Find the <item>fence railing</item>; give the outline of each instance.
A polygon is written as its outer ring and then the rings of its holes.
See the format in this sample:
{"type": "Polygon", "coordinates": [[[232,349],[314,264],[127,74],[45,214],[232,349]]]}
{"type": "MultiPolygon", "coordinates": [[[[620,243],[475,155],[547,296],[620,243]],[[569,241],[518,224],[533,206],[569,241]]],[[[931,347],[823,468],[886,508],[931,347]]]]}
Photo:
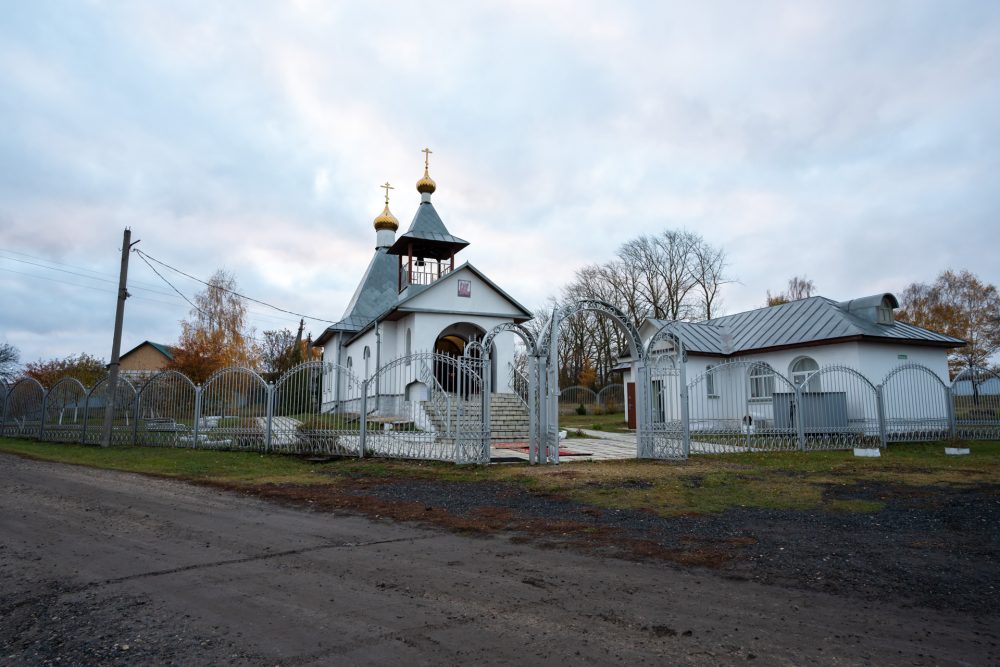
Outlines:
{"type": "Polygon", "coordinates": [[[107,377],[88,389],[74,378],[64,378],[47,391],[35,378],[26,377],[12,384],[0,384],[0,435],[89,445],[101,443],[106,409],[113,405],[111,444],[358,456],[371,453],[383,456],[470,461],[483,459],[474,439],[489,431],[481,426],[482,410],[471,410],[466,404],[483,383],[476,370],[447,355],[419,353],[390,364],[365,381],[353,375],[350,368],[321,361],[304,362],[270,383],[250,368],[222,368],[199,386],[178,371],[168,370],[153,375],[137,388],[121,377],[112,401],[107,394],[107,377]],[[442,385],[439,375],[454,384],[448,392],[442,385]]]}
{"type": "MultiPolygon", "coordinates": [[[[33,377],[0,384],[0,435],[58,442],[99,443],[108,405],[113,405],[112,444],[350,455],[363,456],[368,452],[387,456],[480,462],[488,456],[489,424],[482,397],[484,369],[441,354],[422,353],[391,363],[366,381],[352,375],[350,368],[317,361],[296,366],[271,384],[249,368],[223,368],[200,386],[175,370],[158,373],[137,387],[122,378],[111,401],[105,378],[89,389],[74,379],[64,378],[47,390],[33,377]],[[326,389],[336,400],[324,399],[326,389]]],[[[1000,440],[1000,375],[988,368],[969,367],[949,383],[931,369],[917,364],[904,364],[888,372],[877,386],[856,370],[843,366],[827,366],[791,380],[761,361],[728,361],[709,368],[688,383],[684,415],[694,453],[879,448],[894,442],[949,439],[1000,440]]],[[[625,398],[620,386],[595,392],[581,386],[561,390],[560,404],[570,408],[616,405],[625,398]]],[[[514,393],[527,394],[529,380],[512,370],[514,393]]],[[[659,400],[680,400],[679,396],[666,396],[661,386],[659,400]]]]}
{"type": "Polygon", "coordinates": [[[948,386],[933,370],[918,364],[905,364],[891,370],[877,386],[856,370],[842,365],[827,366],[797,377],[797,384],[761,361],[734,360],[714,365],[688,384],[688,413],[692,453],[723,453],[741,451],[764,451],[881,448],[892,442],[943,440],[952,437],[983,440],[1000,438],[1000,376],[985,367],[966,370],[948,386]]]}

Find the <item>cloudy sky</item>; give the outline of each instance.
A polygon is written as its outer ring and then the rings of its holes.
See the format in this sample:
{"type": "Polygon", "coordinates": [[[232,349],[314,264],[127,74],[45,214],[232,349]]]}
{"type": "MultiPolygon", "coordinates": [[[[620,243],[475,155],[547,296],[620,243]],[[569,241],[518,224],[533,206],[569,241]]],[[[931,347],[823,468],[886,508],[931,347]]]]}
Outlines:
{"type": "MultiPolygon", "coordinates": [[[[83,351],[109,358],[122,228],[130,226],[144,251],[201,278],[224,266],[249,295],[323,320],[339,318],[374,248],[373,217],[381,211],[381,182],[396,184],[391,209],[406,226],[416,210],[424,145],[431,146],[436,207],[452,232],[472,242],[462,254],[529,307],[540,305],[583,265],[610,258],[618,244],[643,233],[684,226],[727,248],[735,282],[723,293],[726,313],[756,307],[792,275],[808,275],[822,294],[840,300],[931,280],[945,267],[966,268],[997,284],[1000,227],[1000,4],[993,2],[757,2],[751,3],[457,2],[34,2],[7,4],[0,36],[0,340],[18,345],[25,361],[83,351]]],[[[123,346],[175,340],[189,307],[133,255],[123,346]]],[[[296,325],[297,320],[253,305],[250,319],[258,331],[296,325]]],[[[193,295],[199,284],[166,273],[182,292],[193,295]]],[[[314,336],[326,325],[310,320],[314,336]]]]}

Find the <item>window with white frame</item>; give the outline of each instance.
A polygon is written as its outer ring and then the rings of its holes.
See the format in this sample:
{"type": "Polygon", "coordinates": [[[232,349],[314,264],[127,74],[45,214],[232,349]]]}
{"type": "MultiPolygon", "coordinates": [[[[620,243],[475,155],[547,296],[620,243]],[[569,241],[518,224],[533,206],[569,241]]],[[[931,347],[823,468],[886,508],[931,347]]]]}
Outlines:
{"type": "Polygon", "coordinates": [[[750,389],[750,399],[763,401],[771,399],[774,389],[774,374],[773,370],[769,365],[761,363],[751,367],[748,374],[750,389]]]}
{"type": "MultiPolygon", "coordinates": [[[[803,356],[795,360],[790,367],[790,376],[792,381],[795,386],[802,386],[813,373],[819,369],[819,365],[813,358],[803,356]]],[[[815,376],[810,379],[806,388],[809,391],[819,391],[819,377],[815,376]]]]}
{"type": "Polygon", "coordinates": [[[715,372],[716,365],[710,364],[706,366],[705,384],[707,397],[714,398],[719,397],[716,381],[715,372]]]}

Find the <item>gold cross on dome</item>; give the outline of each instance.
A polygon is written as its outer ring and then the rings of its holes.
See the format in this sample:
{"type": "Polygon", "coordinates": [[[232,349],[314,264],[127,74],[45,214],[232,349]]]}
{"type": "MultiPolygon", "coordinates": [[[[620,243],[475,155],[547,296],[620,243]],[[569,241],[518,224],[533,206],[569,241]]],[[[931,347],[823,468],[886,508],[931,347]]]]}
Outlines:
{"type": "Polygon", "coordinates": [[[429,169],[429,156],[433,151],[427,147],[426,147],[420,151],[425,153],[425,170],[429,169]]]}
{"type": "Polygon", "coordinates": [[[388,205],[389,201],[389,190],[395,188],[390,185],[388,181],[383,185],[379,187],[385,190],[385,204],[388,205]]]}

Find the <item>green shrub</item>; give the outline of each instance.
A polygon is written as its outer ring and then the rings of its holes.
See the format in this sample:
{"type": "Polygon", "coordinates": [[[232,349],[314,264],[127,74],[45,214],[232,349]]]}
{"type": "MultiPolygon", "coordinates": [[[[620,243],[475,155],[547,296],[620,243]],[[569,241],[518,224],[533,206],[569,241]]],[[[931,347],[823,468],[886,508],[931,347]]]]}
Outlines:
{"type": "Polygon", "coordinates": [[[581,403],[576,409],[576,413],[579,415],[583,416],[587,414],[587,410],[585,406],[581,403]]]}

